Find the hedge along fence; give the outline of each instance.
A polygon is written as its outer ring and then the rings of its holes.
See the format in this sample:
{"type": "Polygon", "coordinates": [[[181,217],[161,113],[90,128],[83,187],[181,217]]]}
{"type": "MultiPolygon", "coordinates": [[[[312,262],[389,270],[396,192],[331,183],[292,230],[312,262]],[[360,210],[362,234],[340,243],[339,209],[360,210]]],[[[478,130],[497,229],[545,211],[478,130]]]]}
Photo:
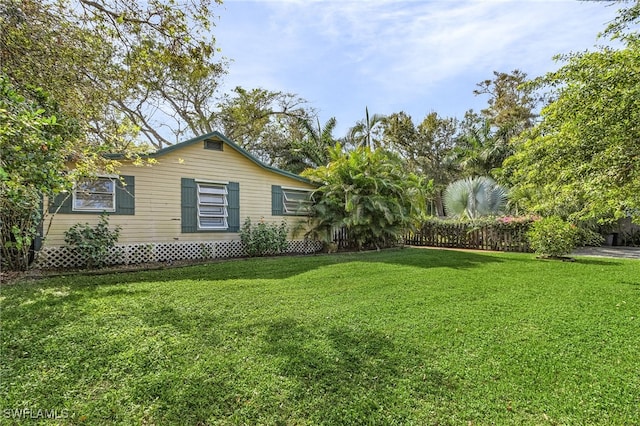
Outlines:
{"type": "Polygon", "coordinates": [[[531,252],[527,236],[527,232],[532,224],[538,218],[526,216],[528,217],[505,217],[482,219],[474,221],[466,221],[431,219],[425,222],[418,231],[410,233],[405,236],[405,245],[422,246],[487,250],[521,252],[531,252]]]}

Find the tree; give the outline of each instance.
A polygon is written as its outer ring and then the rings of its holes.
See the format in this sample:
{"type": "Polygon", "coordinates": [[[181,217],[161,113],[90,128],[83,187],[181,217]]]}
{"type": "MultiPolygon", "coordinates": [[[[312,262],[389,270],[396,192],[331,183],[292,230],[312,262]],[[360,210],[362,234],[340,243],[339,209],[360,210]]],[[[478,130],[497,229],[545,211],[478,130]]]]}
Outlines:
{"type": "Polygon", "coordinates": [[[495,134],[489,119],[483,117],[469,109],[465,114],[465,118],[460,122],[455,144],[450,154],[445,160],[451,167],[459,170],[462,176],[468,177],[475,176],[492,176],[496,170],[500,168],[504,160],[512,152],[509,144],[495,134]]]}
{"type": "Polygon", "coordinates": [[[332,117],[322,127],[318,118],[314,126],[313,120],[302,121],[302,123],[305,133],[303,136],[293,140],[290,145],[280,152],[277,166],[285,170],[298,174],[309,168],[316,168],[322,166],[327,165],[329,161],[329,151],[339,143],[334,137],[333,134],[337,121],[332,117]]]}
{"type": "Polygon", "coordinates": [[[493,71],[494,79],[487,79],[477,84],[478,89],[473,90],[475,95],[489,95],[488,106],[480,112],[484,116],[499,133],[504,132],[503,139],[508,139],[533,125],[535,116],[534,112],[539,101],[532,86],[524,84],[528,81],[526,73],[517,69],[509,73],[493,71]]]}
{"type": "Polygon", "coordinates": [[[121,0],[95,1],[91,0],[63,1],[4,0],[0,6],[0,61],[2,69],[19,91],[27,87],[41,87],[59,102],[61,111],[67,116],[75,118],[84,133],[97,144],[105,144],[122,149],[129,147],[132,141],[145,141],[154,147],[160,148],[173,142],[161,129],[166,123],[178,138],[190,132],[195,134],[203,130],[210,119],[219,77],[225,72],[225,62],[216,59],[215,40],[211,34],[212,21],[211,0],[151,0],[144,2],[121,0]]]}
{"type": "Polygon", "coordinates": [[[279,159],[282,153],[290,149],[291,141],[304,137],[306,130],[305,123],[315,116],[315,111],[308,107],[308,102],[295,94],[263,89],[257,89],[247,90],[237,86],[232,93],[225,95],[218,105],[219,110],[214,119],[214,123],[222,130],[225,135],[244,148],[250,151],[265,162],[274,165],[281,165],[279,159]]]}
{"type": "Polygon", "coordinates": [[[342,146],[338,145],[331,150],[331,161],[328,165],[308,170],[302,174],[322,185],[312,194],[314,202],[310,233],[321,238],[328,242],[335,227],[344,227],[358,248],[387,246],[395,244],[405,231],[413,225],[421,216],[425,207],[425,191],[428,187],[419,176],[407,171],[402,161],[398,156],[380,149],[373,151],[366,147],[359,147],[349,153],[342,153],[342,146]]]}
{"type": "Polygon", "coordinates": [[[354,146],[359,147],[368,147],[373,150],[374,149],[380,147],[382,129],[385,116],[380,114],[374,114],[370,116],[368,109],[366,106],[365,111],[365,118],[357,122],[355,126],[351,127],[348,132],[347,141],[354,146]]]}
{"type": "Polygon", "coordinates": [[[426,177],[433,181],[436,212],[440,216],[444,215],[441,196],[443,190],[455,175],[455,169],[446,161],[455,145],[455,137],[457,130],[457,121],[453,118],[439,117],[436,112],[429,113],[418,126],[414,125],[409,115],[403,112],[389,116],[385,121],[384,128],[384,139],[387,146],[398,151],[407,162],[409,169],[426,177]]]}
{"type": "Polygon", "coordinates": [[[622,43],[620,48],[601,47],[596,50],[557,56],[564,64],[559,70],[549,73],[535,81],[535,87],[548,87],[554,100],[542,110],[542,122],[517,140],[515,155],[506,161],[506,175],[512,183],[514,195],[522,205],[532,211],[546,215],[556,214],[574,221],[609,221],[629,215],[640,222],[640,85],[637,80],[640,73],[640,38],[637,32],[629,31],[629,24],[639,20],[640,3],[621,11],[617,19],[604,34],[622,43]]]}
{"type": "Polygon", "coordinates": [[[29,263],[29,253],[36,237],[42,211],[41,200],[43,195],[52,196],[69,188],[76,174],[85,174],[101,165],[102,158],[92,146],[82,145],[83,140],[74,120],[69,120],[59,110],[57,104],[40,89],[32,89],[22,96],[5,76],[0,72],[0,209],[1,249],[3,264],[10,269],[25,270],[29,263]],[[69,155],[75,156],[76,168],[68,173],[63,173],[69,155]]]}
{"type": "Polygon", "coordinates": [[[528,83],[527,74],[519,70],[515,70],[510,73],[506,73],[494,71],[494,80],[488,79],[477,84],[478,89],[474,90],[474,95],[488,95],[488,106],[478,114],[471,110],[467,111],[463,120],[460,124],[460,132],[455,146],[447,160],[453,166],[457,166],[464,176],[490,176],[499,177],[503,161],[514,152],[510,140],[533,125],[536,116],[534,112],[540,100],[535,91],[528,83]]]}
{"type": "Polygon", "coordinates": [[[507,201],[507,191],[492,179],[488,177],[476,176],[455,181],[448,185],[444,193],[444,204],[447,216],[472,220],[482,216],[497,215],[504,212],[507,201]]]}

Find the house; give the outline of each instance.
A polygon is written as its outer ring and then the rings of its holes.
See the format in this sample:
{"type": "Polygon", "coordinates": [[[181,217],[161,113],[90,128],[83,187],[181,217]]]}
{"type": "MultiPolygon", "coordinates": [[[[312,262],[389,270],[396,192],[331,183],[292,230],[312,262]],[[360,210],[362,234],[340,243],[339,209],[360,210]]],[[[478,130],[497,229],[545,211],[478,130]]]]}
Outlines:
{"type": "MultiPolygon", "coordinates": [[[[65,231],[77,223],[97,224],[100,213],[108,213],[110,226],[121,228],[113,263],[133,263],[242,256],[243,252],[239,231],[247,217],[254,223],[261,220],[279,224],[284,219],[292,230],[304,219],[306,202],[315,185],[305,178],[267,165],[218,132],[212,132],[160,150],[147,156],[156,161],[152,166],[136,166],[126,159],[114,156],[122,164],[119,168],[120,176],[104,175],[90,181],[78,182],[71,193],[62,194],[49,202],[43,219],[44,238],[38,261],[40,267],[73,267],[76,262],[73,253],[64,246],[65,231]]],[[[290,252],[314,252],[322,246],[316,241],[303,241],[291,233],[290,252]]]]}

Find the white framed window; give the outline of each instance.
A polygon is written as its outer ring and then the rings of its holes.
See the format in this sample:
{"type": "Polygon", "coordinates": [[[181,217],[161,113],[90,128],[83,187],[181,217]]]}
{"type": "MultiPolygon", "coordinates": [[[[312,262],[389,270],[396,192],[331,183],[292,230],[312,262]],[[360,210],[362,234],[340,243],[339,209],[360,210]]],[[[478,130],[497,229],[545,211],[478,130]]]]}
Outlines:
{"type": "Polygon", "coordinates": [[[115,178],[109,177],[99,177],[94,179],[78,182],[73,190],[72,199],[72,211],[82,211],[93,212],[100,211],[115,212],[116,208],[116,185],[115,178]]]}
{"type": "Polygon", "coordinates": [[[284,214],[295,215],[305,215],[309,214],[312,203],[311,200],[311,191],[302,189],[282,188],[283,204],[283,210],[284,214]]]}
{"type": "Polygon", "coordinates": [[[227,208],[228,204],[227,196],[228,194],[226,184],[209,183],[197,182],[198,210],[198,229],[209,230],[228,230],[228,212],[227,208]]]}

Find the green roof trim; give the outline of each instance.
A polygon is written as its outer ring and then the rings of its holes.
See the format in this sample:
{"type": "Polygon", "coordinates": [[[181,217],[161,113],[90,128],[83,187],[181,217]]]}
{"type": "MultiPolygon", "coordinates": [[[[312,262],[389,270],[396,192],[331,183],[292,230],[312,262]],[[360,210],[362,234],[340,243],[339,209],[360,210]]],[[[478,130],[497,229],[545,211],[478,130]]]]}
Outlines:
{"type": "MultiPolygon", "coordinates": [[[[317,186],[317,183],[294,173],[279,169],[275,167],[266,164],[254,156],[249,152],[219,132],[214,131],[164,148],[152,153],[142,155],[143,158],[155,158],[160,157],[166,154],[197,143],[212,139],[218,139],[232,148],[260,167],[266,170],[309,184],[317,186]]],[[[119,154],[108,154],[104,157],[116,160],[123,159],[125,155],[119,154]]]]}

